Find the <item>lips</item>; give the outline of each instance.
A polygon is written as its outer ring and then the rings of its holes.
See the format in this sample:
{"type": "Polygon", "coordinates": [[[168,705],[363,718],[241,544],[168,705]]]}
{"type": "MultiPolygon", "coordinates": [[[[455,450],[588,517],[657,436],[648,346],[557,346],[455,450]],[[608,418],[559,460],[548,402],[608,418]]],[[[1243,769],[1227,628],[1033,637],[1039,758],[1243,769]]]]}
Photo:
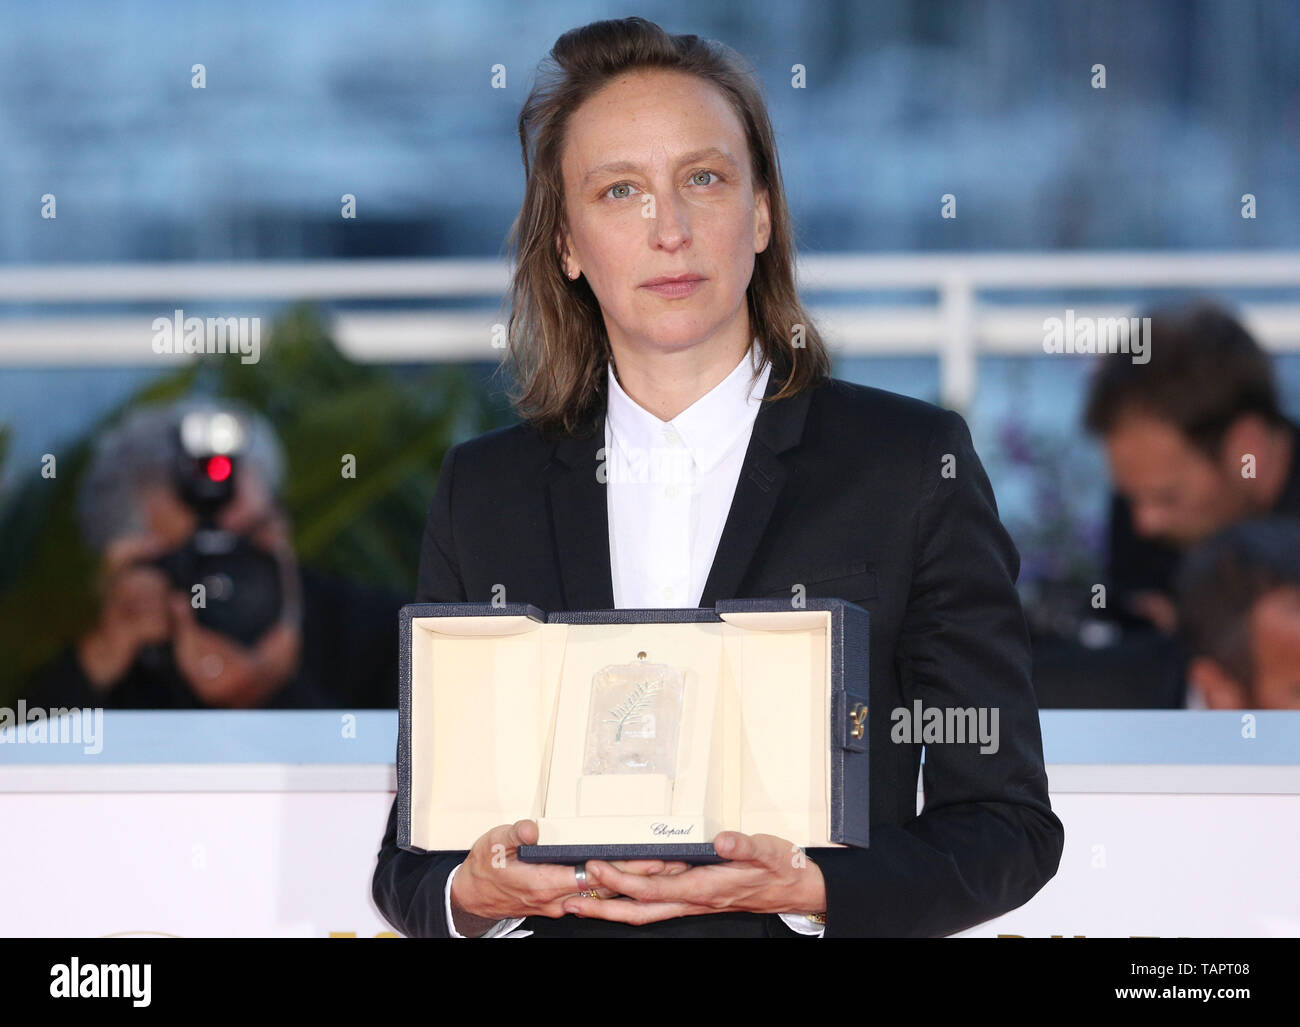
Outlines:
{"type": "Polygon", "coordinates": [[[657,277],[642,283],[642,287],[649,287],[703,280],[702,276],[691,273],[686,273],[673,276],[666,275],[657,277]]]}
{"type": "Polygon", "coordinates": [[[640,287],[650,291],[663,298],[670,299],[683,298],[690,295],[705,281],[704,277],[690,273],[673,276],[660,276],[645,283],[640,287]]]}

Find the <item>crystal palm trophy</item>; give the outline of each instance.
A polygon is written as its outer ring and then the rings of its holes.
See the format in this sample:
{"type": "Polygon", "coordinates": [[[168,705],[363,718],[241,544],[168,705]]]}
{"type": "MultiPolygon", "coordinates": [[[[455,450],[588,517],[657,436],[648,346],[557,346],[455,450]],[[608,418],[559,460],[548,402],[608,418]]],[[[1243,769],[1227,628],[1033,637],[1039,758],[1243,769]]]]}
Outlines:
{"type": "Polygon", "coordinates": [[[584,758],[584,775],[628,774],[661,774],[671,779],[675,777],[679,733],[682,716],[684,681],[681,671],[667,664],[647,662],[645,652],[638,652],[636,660],[623,664],[611,664],[598,671],[592,678],[584,758]]]}

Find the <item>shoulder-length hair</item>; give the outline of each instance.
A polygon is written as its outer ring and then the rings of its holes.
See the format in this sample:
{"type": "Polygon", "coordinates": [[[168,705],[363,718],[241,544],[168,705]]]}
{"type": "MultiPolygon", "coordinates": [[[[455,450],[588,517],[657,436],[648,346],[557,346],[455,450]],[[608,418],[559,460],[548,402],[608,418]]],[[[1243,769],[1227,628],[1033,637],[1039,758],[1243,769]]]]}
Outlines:
{"type": "Polygon", "coordinates": [[[538,70],[538,79],[521,109],[518,124],[526,182],[524,200],[507,238],[514,267],[506,301],[511,308],[506,327],[507,355],[516,382],[508,395],[520,416],[545,434],[585,434],[594,429],[593,414],[604,407],[610,346],[597,300],[584,277],[568,280],[561,262],[559,246],[566,226],[561,160],[569,115],[613,78],[632,69],[663,68],[694,74],[719,89],[737,114],[746,135],[755,190],[767,189],[771,226],[769,244],[757,257],[746,295],[750,327],[764,356],[785,382],[769,400],[786,398],[830,375],[830,359],[821,336],[800,302],[794,280],[794,230],[784,194],[773,130],[757,78],[741,56],[723,44],[690,35],[672,35],[641,17],[595,22],[562,34],[538,70]]]}

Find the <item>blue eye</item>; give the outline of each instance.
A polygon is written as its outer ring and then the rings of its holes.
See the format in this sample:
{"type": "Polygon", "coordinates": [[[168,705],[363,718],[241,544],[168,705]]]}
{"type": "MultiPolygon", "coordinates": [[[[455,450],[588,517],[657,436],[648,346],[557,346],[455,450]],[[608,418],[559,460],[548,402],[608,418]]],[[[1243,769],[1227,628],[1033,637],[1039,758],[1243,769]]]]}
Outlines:
{"type": "MultiPolygon", "coordinates": [[[[618,183],[610,187],[606,192],[607,195],[614,190],[621,188],[634,189],[636,188],[629,183],[624,182],[618,183]]],[[[615,199],[620,199],[627,198],[626,196],[616,196],[615,199]]]]}
{"type": "MultiPolygon", "coordinates": [[[[716,173],[706,169],[701,169],[692,175],[692,180],[693,180],[700,175],[710,175],[717,179],[716,173]]],[[[710,182],[708,183],[696,183],[699,184],[713,184],[710,182]]]]}

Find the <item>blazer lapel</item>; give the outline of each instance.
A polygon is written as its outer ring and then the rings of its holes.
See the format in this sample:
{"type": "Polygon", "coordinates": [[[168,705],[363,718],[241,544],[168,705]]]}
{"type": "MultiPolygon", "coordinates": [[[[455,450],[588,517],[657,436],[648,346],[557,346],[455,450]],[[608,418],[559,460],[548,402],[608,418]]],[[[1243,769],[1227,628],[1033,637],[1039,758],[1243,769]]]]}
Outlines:
{"type": "MultiPolygon", "coordinates": [[[[585,436],[566,436],[556,441],[551,449],[547,485],[558,566],[565,609],[614,609],[607,500],[602,468],[605,439],[605,411],[603,404],[593,418],[595,429],[585,436]]],[[[789,473],[779,455],[800,443],[812,391],[807,389],[796,396],[762,406],[757,415],[729,512],[699,605],[710,608],[719,599],[734,598],[750,566],[789,473]]],[[[773,396],[781,386],[780,367],[774,365],[764,396],[773,396]]]]}
{"type": "Polygon", "coordinates": [[[609,539],[607,496],[604,480],[605,411],[601,407],[594,419],[594,430],[586,437],[566,436],[554,443],[548,468],[548,491],[562,594],[566,610],[613,609],[614,605],[609,539]]]}
{"type": "MultiPolygon", "coordinates": [[[[700,601],[700,607],[712,607],[718,600],[736,597],[746,573],[757,555],[760,542],[789,475],[788,468],[779,455],[799,444],[802,438],[812,389],[805,389],[795,396],[761,406],[758,412],[728,515],[700,601]]],[[[784,379],[778,376],[779,368],[775,363],[764,394],[770,397],[778,391],[784,379]]]]}

